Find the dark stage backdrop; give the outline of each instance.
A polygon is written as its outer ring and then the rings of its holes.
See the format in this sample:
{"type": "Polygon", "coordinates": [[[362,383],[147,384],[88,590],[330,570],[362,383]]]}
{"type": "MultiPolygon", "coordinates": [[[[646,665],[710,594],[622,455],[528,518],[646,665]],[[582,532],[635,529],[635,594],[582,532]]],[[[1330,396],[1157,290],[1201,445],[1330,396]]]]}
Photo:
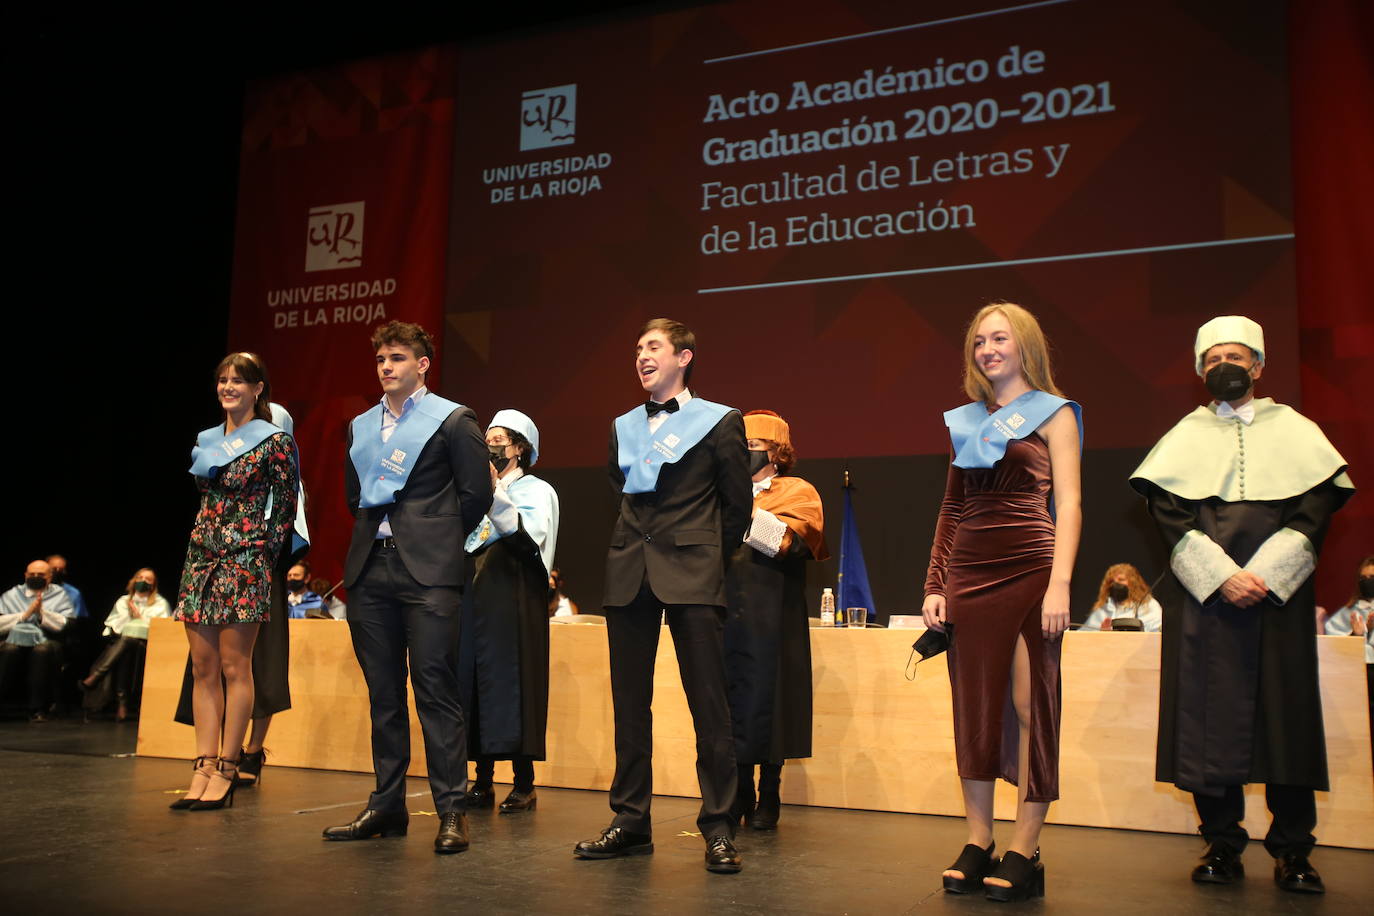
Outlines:
{"type": "MultiPolygon", "coordinates": [[[[336,575],[348,531],[340,494],[343,424],[377,396],[364,338],[382,318],[404,317],[444,329],[441,390],[486,417],[508,405],[528,411],[543,431],[539,472],[559,488],[564,508],[558,559],[580,604],[597,608],[613,507],[603,471],[609,420],[644,397],[631,376],[634,335],[644,319],[665,314],[689,322],[701,337],[695,381],[702,394],[745,409],[768,406],[791,420],[804,475],[822,491],[837,548],[841,471],[851,467],[874,595],[883,615],[916,609],[948,451],[939,412],[960,402],[960,345],[967,316],[989,298],[1015,299],[1036,311],[1054,343],[1060,385],[1085,407],[1085,537],[1075,578],[1075,616],[1083,617],[1106,564],[1130,559],[1151,579],[1164,569],[1164,555],[1125,479],[1151,443],[1206,395],[1191,370],[1193,330],[1212,314],[1244,312],[1265,324],[1270,358],[1261,390],[1322,420],[1361,483],[1373,472],[1368,433],[1336,407],[1374,350],[1363,274],[1348,246],[1369,242],[1368,168],[1331,150],[1364,131],[1332,108],[1370,86],[1363,11],[1310,14],[1267,2],[814,3],[799,17],[793,5],[759,0],[620,17],[579,28],[428,50],[268,81],[249,90],[241,174],[231,344],[265,351],[301,433],[318,567],[336,575]],[[1289,86],[1302,90],[1297,103],[1298,205],[1289,150],[1289,86]],[[1315,254],[1294,211],[1331,250],[1315,254]],[[353,240],[362,240],[361,267],[345,260],[353,240]]],[[[1342,600],[1369,518],[1359,496],[1332,531],[1318,592],[1327,603],[1342,600]]],[[[815,571],[814,592],[834,578],[833,564],[815,571]]]]}

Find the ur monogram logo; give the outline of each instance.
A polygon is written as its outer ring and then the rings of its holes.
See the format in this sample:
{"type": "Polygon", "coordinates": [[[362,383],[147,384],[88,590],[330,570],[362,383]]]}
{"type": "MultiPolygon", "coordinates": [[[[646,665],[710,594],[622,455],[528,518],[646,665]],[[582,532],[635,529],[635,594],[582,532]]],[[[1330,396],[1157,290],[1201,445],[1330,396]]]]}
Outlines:
{"type": "Polygon", "coordinates": [[[575,143],[576,83],[542,89],[527,91],[522,94],[519,150],[524,151],[571,144],[575,143]]]}
{"type": "Polygon", "coordinates": [[[348,203],[311,208],[308,215],[306,259],[305,272],[358,267],[362,266],[362,252],[365,200],[348,203]]]}

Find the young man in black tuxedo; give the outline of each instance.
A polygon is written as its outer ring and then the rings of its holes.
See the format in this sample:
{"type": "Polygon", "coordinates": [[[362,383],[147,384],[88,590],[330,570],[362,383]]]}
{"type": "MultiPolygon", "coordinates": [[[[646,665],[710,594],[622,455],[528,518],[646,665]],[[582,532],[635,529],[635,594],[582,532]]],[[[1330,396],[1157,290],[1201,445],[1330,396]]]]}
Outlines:
{"type": "Polygon", "coordinates": [[[750,521],[752,495],[743,421],[739,411],[695,396],[688,387],[696,350],[695,335],[680,322],[657,318],[643,327],[635,349],[635,371],[650,400],[616,419],[611,429],[608,471],[621,505],[608,553],[605,598],[615,725],[616,769],[609,794],[614,820],[600,837],[577,844],[575,856],[592,859],[651,853],[652,735],[650,708],[661,614],[667,617],[697,738],[697,771],[703,800],[697,823],[707,843],[706,868],[729,874],[741,870],[730,812],[737,781],[723,654],[725,561],[742,541],[750,521]]]}
{"type": "Polygon", "coordinates": [[[457,654],[460,597],[464,580],[464,540],[490,508],[493,496],[488,451],[472,410],[428,391],[424,383],[434,351],[429,335],[418,325],[394,321],[377,329],[372,339],[383,396],[380,403],[354,419],[350,427],[345,493],[356,520],[342,578],[349,592],[348,623],[355,651],[369,688],[376,789],[354,822],[324,830],[326,840],[353,840],[406,834],[405,775],[411,757],[406,680],[407,656],[425,745],[429,780],[440,825],[434,848],[437,853],[460,853],[469,845],[464,800],[467,790],[467,741],[459,694],[457,654]]]}

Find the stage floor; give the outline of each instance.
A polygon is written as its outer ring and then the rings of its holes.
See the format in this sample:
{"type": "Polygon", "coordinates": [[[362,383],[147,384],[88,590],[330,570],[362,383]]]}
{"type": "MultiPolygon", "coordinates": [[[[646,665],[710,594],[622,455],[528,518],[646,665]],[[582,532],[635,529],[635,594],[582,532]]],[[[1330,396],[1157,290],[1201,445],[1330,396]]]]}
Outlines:
{"type": "MultiPolygon", "coordinates": [[[[318,836],[324,826],[347,821],[361,808],[371,786],[371,776],[267,766],[263,788],[239,793],[233,810],[192,814],[165,809],[190,772],[187,763],[133,757],[136,725],[64,720],[35,725],[21,721],[0,722],[0,886],[7,911],[337,914],[389,912],[570,913],[877,913],[989,911],[994,905],[981,898],[944,895],[938,875],[963,845],[962,822],[956,818],[785,805],[777,833],[739,832],[745,870],[734,876],[710,875],[702,868],[702,841],[693,835],[696,800],[661,796],[654,801],[655,855],[612,861],[578,861],[570,855],[574,842],[597,834],[610,818],[605,792],[540,788],[540,809],[524,815],[471,814],[472,850],[444,858],[431,852],[435,822],[425,781],[409,779],[411,831],[407,838],[327,844],[318,836]]],[[[1249,876],[1239,887],[1204,887],[1187,880],[1201,841],[1177,835],[1050,825],[1043,836],[1049,897],[1031,908],[1066,913],[1367,913],[1374,893],[1374,852],[1320,847],[1313,858],[1329,886],[1326,897],[1309,898],[1281,892],[1271,883],[1271,861],[1256,841],[1244,857],[1249,876]]]]}

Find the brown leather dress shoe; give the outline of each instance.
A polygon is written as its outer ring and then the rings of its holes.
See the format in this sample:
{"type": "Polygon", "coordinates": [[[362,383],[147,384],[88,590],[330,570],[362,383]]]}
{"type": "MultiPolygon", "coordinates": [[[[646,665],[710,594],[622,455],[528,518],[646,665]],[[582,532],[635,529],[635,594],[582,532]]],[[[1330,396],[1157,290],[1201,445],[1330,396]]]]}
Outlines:
{"type": "Polygon", "coordinates": [[[465,813],[454,811],[441,815],[439,828],[435,841],[435,853],[440,854],[449,854],[462,852],[469,848],[468,826],[465,813]]]}
{"type": "Polygon", "coordinates": [[[349,824],[325,828],[322,836],[327,840],[346,841],[367,839],[374,837],[392,837],[405,836],[408,828],[408,811],[385,812],[373,809],[365,809],[349,824]]]}
{"type": "Polygon", "coordinates": [[[579,842],[574,849],[574,855],[579,858],[590,859],[605,859],[624,856],[650,854],[654,849],[651,835],[631,832],[620,826],[612,825],[604,830],[599,838],[579,842]]]}

